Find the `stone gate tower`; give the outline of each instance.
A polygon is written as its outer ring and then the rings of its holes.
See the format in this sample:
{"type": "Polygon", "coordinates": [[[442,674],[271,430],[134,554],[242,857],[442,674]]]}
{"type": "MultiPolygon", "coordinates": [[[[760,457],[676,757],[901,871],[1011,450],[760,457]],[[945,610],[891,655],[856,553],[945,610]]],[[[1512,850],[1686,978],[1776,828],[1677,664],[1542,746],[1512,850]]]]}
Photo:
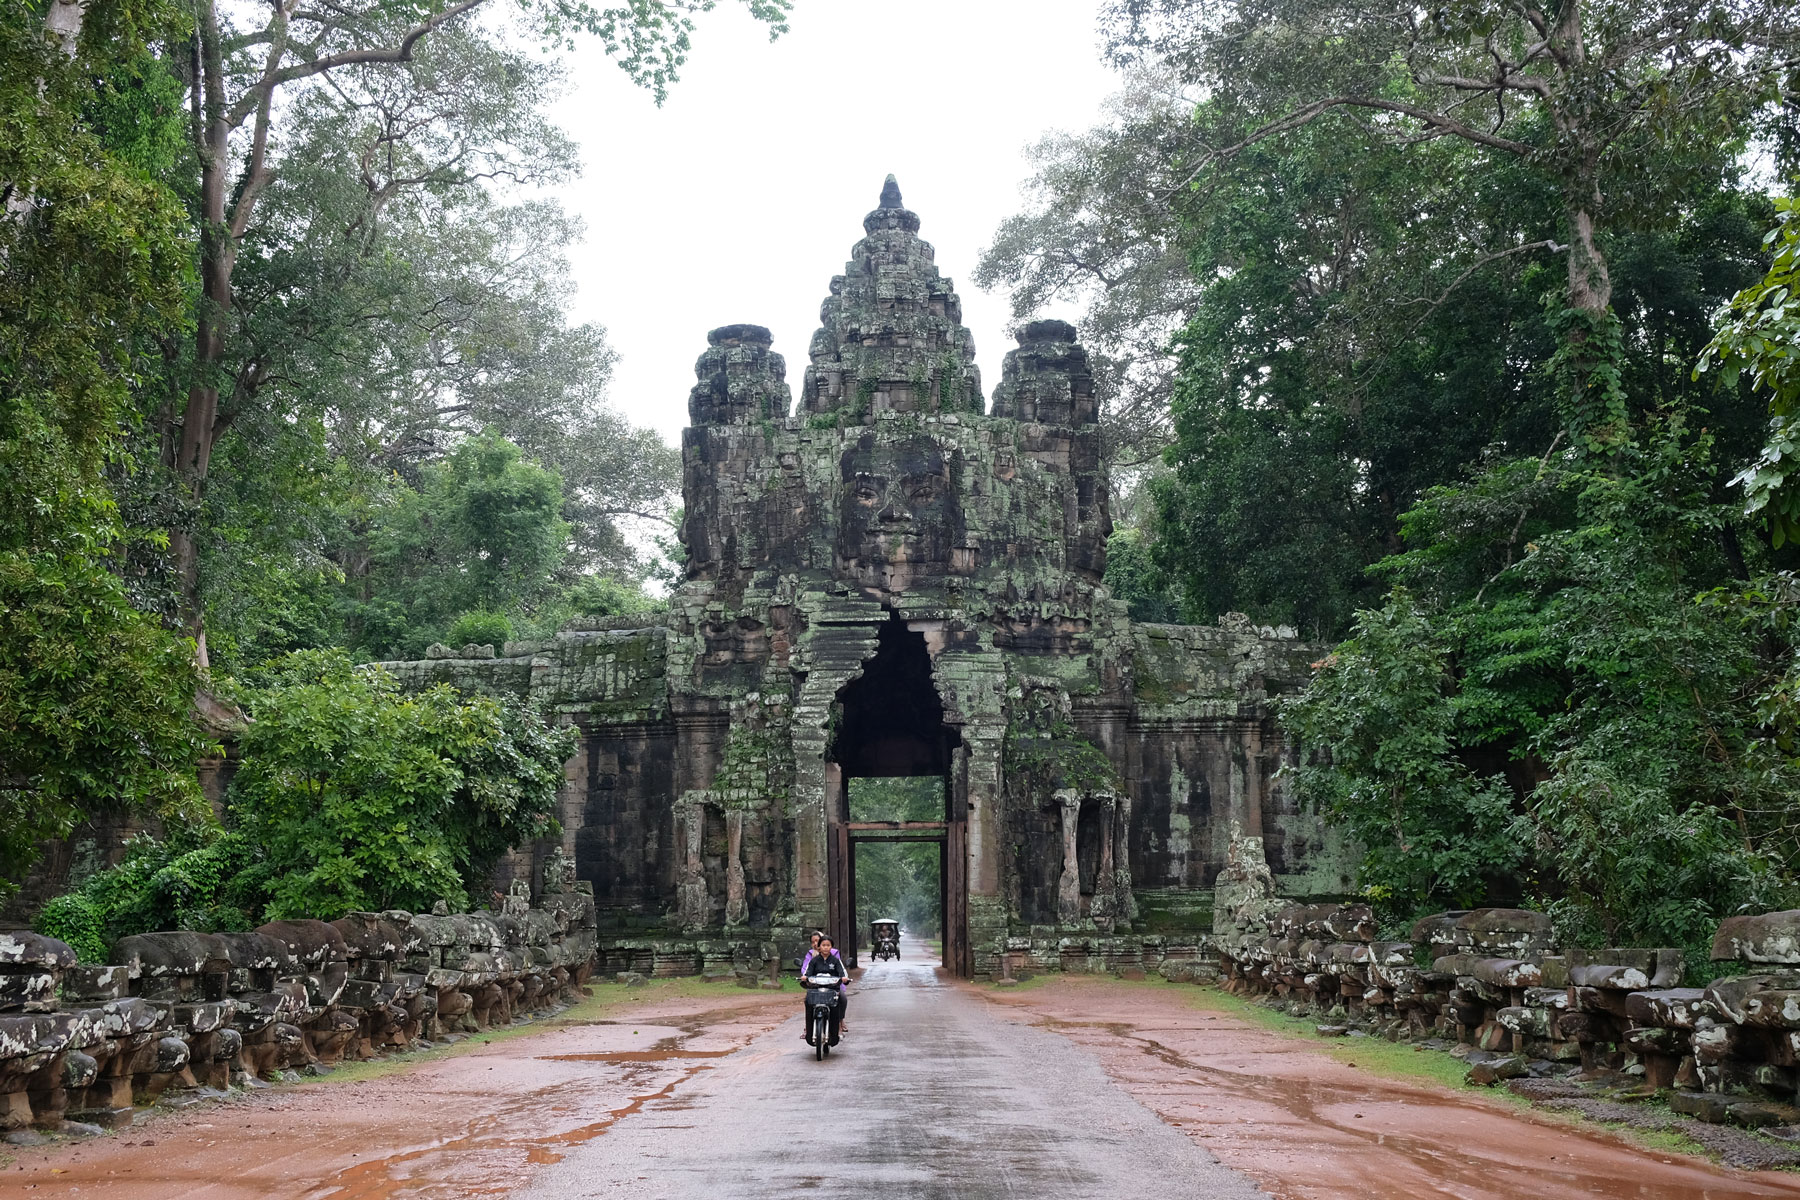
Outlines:
{"type": "Polygon", "coordinates": [[[1333,894],[1348,886],[1328,830],[1293,804],[1277,771],[1289,752],[1268,712],[1269,696],[1303,682],[1309,650],[1284,630],[1257,629],[1239,617],[1209,628],[1135,624],[1101,582],[1110,523],[1093,374],[1072,325],[1050,319],[1025,325],[987,405],[958,298],[891,176],[823,305],[795,407],[768,329],[747,323],[713,330],[698,361],[683,443],[686,573],[665,615],[580,622],[543,643],[509,643],[501,658],[448,657],[389,667],[417,684],[444,679],[540,699],[585,734],[562,799],[563,840],[593,888],[614,963],[682,971],[723,956],[752,961],[771,946],[784,956],[806,926],[848,933],[856,844],[899,834],[942,841],[947,962],[962,975],[995,973],[1006,954],[1082,967],[1179,952],[1210,928],[1211,887],[1237,833],[1260,834],[1285,895],[1333,894]],[[944,780],[944,820],[900,831],[849,819],[848,780],[895,774],[944,780]]]}

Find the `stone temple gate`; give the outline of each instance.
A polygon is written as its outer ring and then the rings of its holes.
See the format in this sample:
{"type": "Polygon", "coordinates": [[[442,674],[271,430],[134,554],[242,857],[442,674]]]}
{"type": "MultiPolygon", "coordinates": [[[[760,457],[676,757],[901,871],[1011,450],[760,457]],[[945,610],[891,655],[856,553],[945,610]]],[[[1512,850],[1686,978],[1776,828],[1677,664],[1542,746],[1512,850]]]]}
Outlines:
{"type": "MultiPolygon", "coordinates": [[[[891,178],[822,306],[796,406],[767,329],[746,323],[713,330],[699,359],[683,443],[686,573],[665,614],[580,621],[547,640],[451,651],[387,668],[415,687],[441,680],[538,701],[584,734],[561,798],[562,845],[594,890],[607,966],[674,973],[787,958],[808,926],[849,933],[854,845],[869,838],[924,838],[944,845],[946,962],[961,975],[994,976],[1024,955],[1041,965],[1111,966],[1192,946],[1211,928],[1211,888],[1236,834],[1259,836],[1284,896],[1326,896],[1346,890],[1345,857],[1328,827],[1293,803],[1278,768],[1293,754],[1270,717],[1268,698],[1305,680],[1311,647],[1238,617],[1205,628],[1135,623],[1102,584],[1109,519],[1093,373],[1072,325],[1049,319],[1024,326],[988,402],[956,294],[891,178]],[[944,781],[944,819],[904,828],[849,820],[848,780],[898,774],[944,781]]],[[[515,855],[517,874],[556,847],[515,855]]]]}

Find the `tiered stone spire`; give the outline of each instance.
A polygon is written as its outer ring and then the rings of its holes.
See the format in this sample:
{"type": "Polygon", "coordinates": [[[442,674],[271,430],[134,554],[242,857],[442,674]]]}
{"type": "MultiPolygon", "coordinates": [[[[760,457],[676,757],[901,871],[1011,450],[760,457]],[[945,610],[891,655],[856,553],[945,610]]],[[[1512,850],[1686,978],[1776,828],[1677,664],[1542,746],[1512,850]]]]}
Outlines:
{"type": "Polygon", "coordinates": [[[807,414],[839,412],[852,419],[866,419],[878,412],[982,412],[982,394],[972,335],[961,323],[961,305],[950,280],[937,272],[933,246],[919,238],[920,218],[905,207],[895,178],[889,175],[883,188],[878,208],[864,217],[865,238],[856,244],[844,274],[834,278],[821,310],[821,327],[813,338],[802,388],[802,408],[807,414]]]}
{"type": "Polygon", "coordinates": [[[787,417],[792,398],[785,380],[786,365],[782,355],[771,351],[772,335],[767,328],[752,324],[736,324],[715,329],[708,334],[709,347],[696,361],[697,382],[689,396],[690,417],[694,426],[754,424],[787,417]]]}
{"type": "Polygon", "coordinates": [[[1048,319],[1028,322],[1018,334],[1019,348],[1008,353],[1003,363],[1001,383],[996,387],[991,416],[1065,427],[1095,424],[1098,419],[1094,380],[1087,353],[1076,341],[1076,327],[1062,320],[1048,319]]]}

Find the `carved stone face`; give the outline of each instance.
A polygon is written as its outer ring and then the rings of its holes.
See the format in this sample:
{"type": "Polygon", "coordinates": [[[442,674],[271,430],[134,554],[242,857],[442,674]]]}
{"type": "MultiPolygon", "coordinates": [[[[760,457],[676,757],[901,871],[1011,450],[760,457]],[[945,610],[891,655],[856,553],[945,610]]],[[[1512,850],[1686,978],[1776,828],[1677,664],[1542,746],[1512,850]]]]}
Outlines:
{"type": "Polygon", "coordinates": [[[839,528],[836,551],[838,574],[866,587],[893,594],[952,572],[953,551],[964,542],[963,512],[952,462],[932,440],[919,434],[887,442],[868,432],[843,453],[840,462],[839,528]]]}

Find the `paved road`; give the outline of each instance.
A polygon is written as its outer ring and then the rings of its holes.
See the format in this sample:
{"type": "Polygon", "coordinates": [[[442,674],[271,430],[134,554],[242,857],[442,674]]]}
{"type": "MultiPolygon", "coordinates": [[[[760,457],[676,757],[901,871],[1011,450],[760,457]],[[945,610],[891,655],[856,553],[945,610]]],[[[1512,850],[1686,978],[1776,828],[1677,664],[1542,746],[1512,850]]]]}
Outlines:
{"type": "Polygon", "coordinates": [[[797,997],[794,1018],[629,1116],[536,1176],[526,1196],[539,1200],[593,1197],[792,1199],[797,1190],[839,1191],[862,1198],[992,1198],[1130,1197],[1134,1200],[1248,1200],[1265,1195],[1112,1084],[1089,1054],[1061,1037],[1010,1021],[978,997],[940,980],[932,964],[914,960],[871,965],[851,994],[849,1031],[831,1059],[819,1064],[802,1038],[797,997]]]}

